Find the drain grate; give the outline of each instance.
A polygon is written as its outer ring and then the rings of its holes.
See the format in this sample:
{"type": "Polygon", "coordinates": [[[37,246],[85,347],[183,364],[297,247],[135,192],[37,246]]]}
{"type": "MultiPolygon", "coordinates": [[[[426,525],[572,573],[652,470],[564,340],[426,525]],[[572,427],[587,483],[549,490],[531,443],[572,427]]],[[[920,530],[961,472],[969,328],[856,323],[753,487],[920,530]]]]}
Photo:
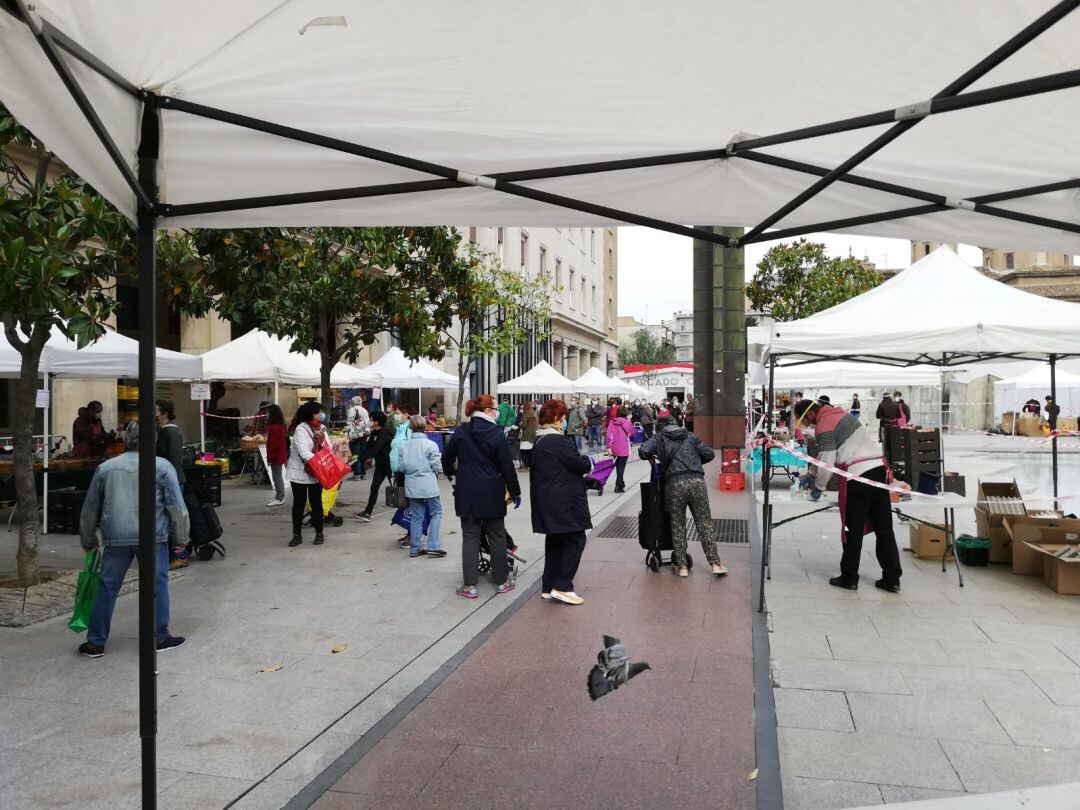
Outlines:
{"type": "MultiPolygon", "coordinates": [[[[745,544],[749,543],[748,528],[748,521],[740,519],[714,519],[714,533],[717,543],[724,544],[745,544]]],[[[596,536],[600,538],[611,539],[631,539],[636,540],[638,536],[638,516],[615,516],[596,536]]],[[[687,537],[688,543],[698,542],[698,535],[696,526],[692,520],[688,520],[687,527],[687,537]]]]}

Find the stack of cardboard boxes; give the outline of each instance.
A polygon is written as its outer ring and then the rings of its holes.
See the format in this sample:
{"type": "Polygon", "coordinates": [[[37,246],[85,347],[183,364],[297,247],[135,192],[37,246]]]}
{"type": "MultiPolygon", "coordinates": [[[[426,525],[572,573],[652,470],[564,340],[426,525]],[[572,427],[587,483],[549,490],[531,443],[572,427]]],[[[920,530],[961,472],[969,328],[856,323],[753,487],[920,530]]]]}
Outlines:
{"type": "Polygon", "coordinates": [[[991,541],[990,563],[1009,563],[1012,558],[1010,545],[1011,541],[1004,524],[1004,518],[1024,516],[1028,513],[1015,480],[1011,482],[979,482],[975,509],[977,536],[991,541]]]}
{"type": "Polygon", "coordinates": [[[1010,517],[1005,519],[1004,526],[1011,540],[1013,574],[1031,576],[1042,576],[1049,587],[1059,594],[1080,594],[1080,520],[1068,519],[1054,515],[1010,517]]]}

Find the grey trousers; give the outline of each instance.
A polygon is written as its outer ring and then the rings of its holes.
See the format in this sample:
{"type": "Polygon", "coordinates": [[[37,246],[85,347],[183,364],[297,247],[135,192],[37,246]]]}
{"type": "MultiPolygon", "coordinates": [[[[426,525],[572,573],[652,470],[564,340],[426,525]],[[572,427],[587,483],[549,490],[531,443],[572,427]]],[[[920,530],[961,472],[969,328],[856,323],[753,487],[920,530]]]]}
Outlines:
{"type": "Polygon", "coordinates": [[[507,582],[508,574],[507,544],[504,518],[480,519],[469,517],[461,517],[462,533],[462,557],[463,581],[465,586],[474,586],[478,585],[479,571],[480,540],[482,529],[486,534],[490,553],[493,581],[497,586],[507,582]]]}
{"type": "Polygon", "coordinates": [[[276,499],[282,501],[285,499],[285,487],[283,475],[284,465],[273,464],[271,467],[271,475],[276,499]]]}
{"type": "Polygon", "coordinates": [[[672,546],[672,565],[676,567],[687,566],[686,510],[688,505],[697,528],[699,538],[706,558],[709,563],[720,563],[720,557],[717,550],[713,530],[713,524],[706,485],[703,477],[685,476],[665,483],[664,487],[666,496],[667,506],[671,516],[672,546]]]}

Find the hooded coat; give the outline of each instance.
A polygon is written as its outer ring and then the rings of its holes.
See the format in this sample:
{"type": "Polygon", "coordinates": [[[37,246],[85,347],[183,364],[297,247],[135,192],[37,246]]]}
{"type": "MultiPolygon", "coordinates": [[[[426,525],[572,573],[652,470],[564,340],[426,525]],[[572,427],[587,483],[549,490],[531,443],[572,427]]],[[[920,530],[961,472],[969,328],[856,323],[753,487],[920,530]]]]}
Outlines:
{"type": "Polygon", "coordinates": [[[506,492],[513,498],[519,498],[522,492],[511,458],[508,443],[503,430],[493,422],[476,414],[469,421],[458,428],[446,446],[442,456],[443,470],[449,479],[455,479],[455,512],[460,517],[469,517],[482,520],[501,518],[506,516],[506,492]]]}
{"type": "Polygon", "coordinates": [[[534,446],[530,471],[530,502],[533,531],[544,534],[558,534],[581,531],[592,527],[590,509],[582,476],[591,471],[592,463],[588,457],[578,453],[574,440],[553,429],[541,428],[534,446]]]}
{"type": "Polygon", "coordinates": [[[715,452],[686,428],[669,424],[641,445],[639,449],[640,458],[648,460],[654,457],[661,465],[665,480],[669,481],[688,476],[704,477],[703,465],[715,459],[715,452]]]}

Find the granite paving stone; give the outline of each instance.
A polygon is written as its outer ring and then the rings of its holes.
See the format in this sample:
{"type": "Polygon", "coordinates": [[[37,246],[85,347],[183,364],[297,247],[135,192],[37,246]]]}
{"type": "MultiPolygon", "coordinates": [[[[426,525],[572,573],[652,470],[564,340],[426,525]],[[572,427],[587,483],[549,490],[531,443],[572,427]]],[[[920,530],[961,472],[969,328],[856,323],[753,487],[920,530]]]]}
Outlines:
{"type": "Polygon", "coordinates": [[[1060,749],[1067,748],[1073,749],[1080,748],[1080,707],[1056,705],[1045,701],[1021,700],[1009,694],[994,698],[988,698],[986,702],[1015,744],[1020,746],[1043,747],[1060,749]]]}
{"type": "Polygon", "coordinates": [[[978,743],[963,741],[944,740],[942,745],[968,793],[985,793],[1073,781],[1080,781],[1080,763],[1075,750],[978,743]]]}
{"type": "Polygon", "coordinates": [[[795,776],[783,778],[783,797],[785,810],[835,810],[842,808],[870,806],[882,804],[882,795],[878,785],[864,782],[820,779],[795,776]]]}
{"type": "Polygon", "coordinates": [[[847,696],[855,726],[859,733],[945,739],[956,739],[1007,744],[1011,739],[983,701],[930,695],[909,696],[885,695],[852,692],[847,696]]]}
{"type": "Polygon", "coordinates": [[[784,688],[775,690],[774,694],[778,726],[782,727],[815,729],[846,732],[855,732],[846,694],[842,692],[784,688]]]}
{"type": "Polygon", "coordinates": [[[873,638],[849,637],[835,632],[828,640],[834,659],[838,660],[901,664],[915,663],[944,665],[949,663],[949,659],[941,643],[932,638],[873,638]]]}
{"type": "Polygon", "coordinates": [[[774,667],[774,679],[777,685],[783,688],[842,691],[849,692],[856,691],[907,695],[912,693],[897,665],[846,661],[780,660],[774,667]]]}

